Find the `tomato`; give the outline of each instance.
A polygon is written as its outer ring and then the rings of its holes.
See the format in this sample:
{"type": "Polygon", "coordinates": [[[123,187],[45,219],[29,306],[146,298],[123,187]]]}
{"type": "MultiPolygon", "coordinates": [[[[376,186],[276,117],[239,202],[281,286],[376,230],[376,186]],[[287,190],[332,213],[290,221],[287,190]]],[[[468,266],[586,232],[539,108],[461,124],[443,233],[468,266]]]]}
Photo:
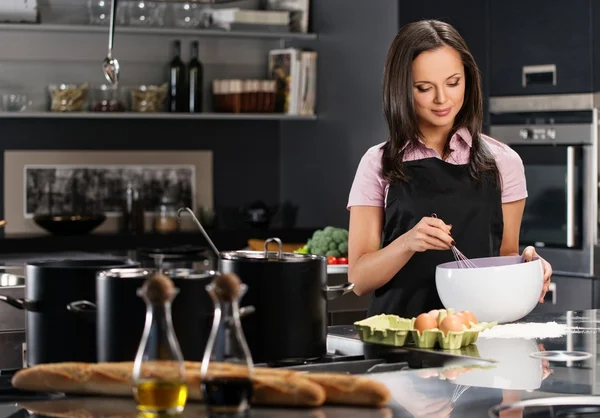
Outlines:
{"type": "Polygon", "coordinates": [[[337,258],[333,256],[330,256],[326,259],[328,260],[328,264],[337,264],[337,258]]]}
{"type": "Polygon", "coordinates": [[[345,257],[339,257],[341,258],[337,258],[337,260],[336,264],[348,264],[348,259],[345,257]]]}

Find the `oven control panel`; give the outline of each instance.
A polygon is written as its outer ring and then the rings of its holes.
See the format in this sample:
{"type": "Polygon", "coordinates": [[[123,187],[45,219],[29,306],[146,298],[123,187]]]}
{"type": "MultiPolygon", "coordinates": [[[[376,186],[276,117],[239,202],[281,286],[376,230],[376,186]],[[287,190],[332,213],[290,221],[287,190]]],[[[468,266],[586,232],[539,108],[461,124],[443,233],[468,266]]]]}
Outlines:
{"type": "Polygon", "coordinates": [[[543,128],[523,128],[519,130],[519,137],[524,140],[555,140],[557,135],[556,134],[556,128],[543,128]]]}

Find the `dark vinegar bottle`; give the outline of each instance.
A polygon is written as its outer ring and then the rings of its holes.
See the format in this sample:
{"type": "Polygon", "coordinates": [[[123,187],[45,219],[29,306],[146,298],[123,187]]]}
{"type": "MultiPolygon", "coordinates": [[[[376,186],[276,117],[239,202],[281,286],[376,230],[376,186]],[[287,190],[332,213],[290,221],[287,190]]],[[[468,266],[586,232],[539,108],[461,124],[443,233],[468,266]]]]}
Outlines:
{"type": "Polygon", "coordinates": [[[198,113],[202,112],[203,86],[203,66],[198,57],[198,41],[191,42],[191,58],[188,67],[188,109],[190,113],[198,113]]]}
{"type": "Polygon", "coordinates": [[[177,39],[174,44],[173,58],[169,65],[169,91],[168,112],[181,112],[185,111],[185,66],[181,58],[181,42],[177,39]]]}

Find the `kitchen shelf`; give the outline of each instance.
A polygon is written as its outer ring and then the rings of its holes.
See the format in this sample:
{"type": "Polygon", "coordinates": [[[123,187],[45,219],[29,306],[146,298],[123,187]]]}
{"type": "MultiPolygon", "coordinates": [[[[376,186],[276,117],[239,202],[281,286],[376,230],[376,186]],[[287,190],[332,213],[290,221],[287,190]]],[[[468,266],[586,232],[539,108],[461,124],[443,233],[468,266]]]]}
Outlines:
{"type": "Polygon", "coordinates": [[[300,120],[317,120],[317,115],[290,115],[278,113],[199,113],[195,114],[185,113],[149,113],[127,112],[0,112],[0,119],[180,119],[203,120],[300,120]]]}
{"type": "MultiPolygon", "coordinates": [[[[212,29],[194,29],[172,28],[120,26],[115,25],[115,34],[150,35],[169,35],[178,36],[201,37],[242,38],[270,39],[291,40],[316,40],[318,35],[311,33],[240,31],[231,31],[212,29]]],[[[47,33],[45,32],[68,33],[100,33],[108,35],[109,27],[100,25],[70,25],[66,24],[62,25],[54,24],[0,24],[0,31],[15,31],[36,32],[47,33]]]]}

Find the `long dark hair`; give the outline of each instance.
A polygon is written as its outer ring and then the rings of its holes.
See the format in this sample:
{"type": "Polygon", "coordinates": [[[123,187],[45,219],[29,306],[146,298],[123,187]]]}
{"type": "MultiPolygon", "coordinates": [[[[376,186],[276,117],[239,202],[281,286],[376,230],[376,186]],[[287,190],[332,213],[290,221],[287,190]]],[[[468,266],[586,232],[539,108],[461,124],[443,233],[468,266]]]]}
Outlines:
{"type": "Polygon", "coordinates": [[[407,180],[401,164],[405,153],[417,144],[421,135],[413,101],[412,62],[421,52],[435,50],[447,44],[460,54],[465,70],[465,96],[463,105],[455,119],[454,125],[447,139],[445,154],[449,151],[449,140],[458,129],[463,127],[469,130],[472,137],[472,143],[469,164],[469,172],[472,178],[479,180],[485,177],[498,181],[499,177],[497,167],[493,158],[480,138],[482,126],[483,108],[480,73],[476,63],[465,42],[455,28],[444,22],[433,20],[424,20],[405,25],[396,36],[387,55],[383,84],[383,107],[389,130],[389,140],[383,145],[382,172],[383,178],[390,182],[407,180]]]}

